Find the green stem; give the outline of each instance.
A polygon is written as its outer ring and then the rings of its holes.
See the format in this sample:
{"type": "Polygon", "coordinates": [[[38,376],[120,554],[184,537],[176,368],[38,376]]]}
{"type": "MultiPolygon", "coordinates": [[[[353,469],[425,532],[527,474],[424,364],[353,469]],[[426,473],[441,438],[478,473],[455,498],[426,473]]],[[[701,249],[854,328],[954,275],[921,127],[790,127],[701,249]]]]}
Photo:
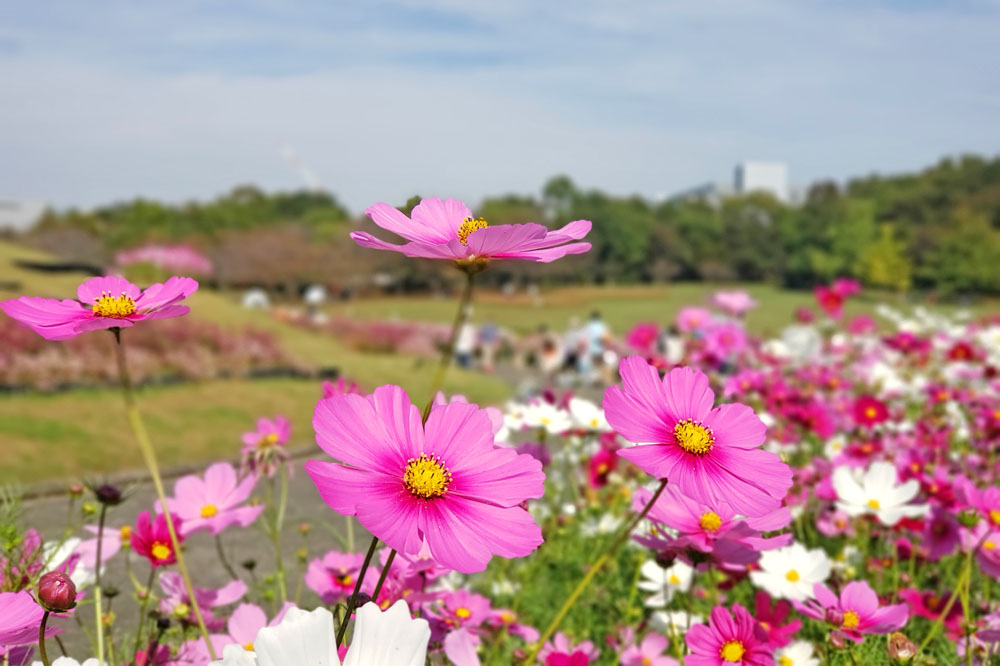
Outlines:
{"type": "Polygon", "coordinates": [[[930,642],[936,635],[938,630],[942,627],[944,619],[948,614],[964,588],[968,585],[971,578],[972,562],[975,553],[989,535],[988,531],[975,547],[969,550],[966,556],[964,565],[955,588],[952,594],[938,617],[934,622],[921,643],[918,648],[917,654],[923,651],[930,642]]]}
{"type": "Polygon", "coordinates": [[[221,563],[230,577],[236,580],[240,580],[240,578],[235,571],[228,559],[225,553],[221,538],[221,534],[216,534],[214,538],[217,553],[221,563]]]}
{"type": "Polygon", "coordinates": [[[275,517],[274,536],[273,537],[276,556],[277,576],[281,601],[284,603],[288,599],[286,575],[281,545],[281,535],[283,527],[284,518],[287,506],[288,490],[288,477],[287,470],[282,468],[280,483],[279,501],[277,511],[275,517]]]}
{"type": "MultiPolygon", "coordinates": [[[[154,566],[150,572],[145,589],[145,593],[141,601],[140,606],[137,629],[133,647],[133,656],[138,654],[147,605],[152,592],[152,588],[157,570],[154,566]]],[[[197,605],[195,599],[191,598],[191,605],[197,605]]]]}
{"type": "MultiPolygon", "coordinates": [[[[121,328],[112,328],[116,341],[116,355],[128,420],[137,440],[147,468],[150,473],[168,530],[173,551],[177,561],[178,570],[182,577],[189,598],[193,600],[196,596],[167,500],[154,448],[135,400],[131,379],[128,371],[124,346],[121,340],[121,328]]],[[[194,611],[198,627],[212,661],[217,659],[202,613],[198,605],[194,604],[194,611]]]]}
{"type": "Polygon", "coordinates": [[[372,600],[378,603],[378,596],[381,590],[390,568],[396,556],[396,550],[392,549],[390,552],[386,562],[381,572],[372,596],[372,600]]]}
{"type": "Polygon", "coordinates": [[[94,591],[94,598],[97,652],[98,664],[104,664],[104,639],[102,609],[101,564],[103,537],[103,532],[107,510],[107,505],[102,502],[99,517],[96,550],[96,565],[94,591]]]}
{"type": "Polygon", "coordinates": [[[43,615],[39,630],[39,650],[42,662],[46,666],[51,666],[46,650],[45,639],[45,634],[46,626],[50,613],[46,610],[43,615]]]}
{"type": "Polygon", "coordinates": [[[360,592],[365,575],[375,551],[378,543],[378,537],[373,537],[357,579],[353,593],[348,599],[345,616],[336,637],[336,646],[339,648],[343,641],[347,626],[356,606],[357,597],[360,592]]]}
{"type": "Polygon", "coordinates": [[[475,271],[466,269],[466,283],[460,299],[459,304],[446,347],[443,351],[440,361],[431,384],[430,398],[423,412],[422,417],[423,422],[427,421],[437,392],[442,389],[445,377],[454,355],[454,349],[459,332],[465,322],[468,312],[468,307],[472,300],[475,271]]]}
{"type": "Polygon", "coordinates": [[[643,509],[630,520],[616,538],[592,564],[584,577],[565,601],[557,613],[535,645],[528,657],[522,662],[522,666],[530,666],[535,663],[535,659],[545,643],[550,639],[574,604],[595,576],[617,550],[628,538],[634,529],[650,510],[667,486],[667,479],[662,479],[659,486],[643,509]]]}

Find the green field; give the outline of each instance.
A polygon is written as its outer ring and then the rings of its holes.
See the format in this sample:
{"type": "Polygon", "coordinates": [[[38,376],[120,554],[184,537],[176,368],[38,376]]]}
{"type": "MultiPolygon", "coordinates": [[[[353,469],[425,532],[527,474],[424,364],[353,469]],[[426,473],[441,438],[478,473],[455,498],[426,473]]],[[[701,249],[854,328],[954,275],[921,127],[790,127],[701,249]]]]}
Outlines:
{"type": "MultiPolygon", "coordinates": [[[[141,462],[124,418],[120,396],[113,390],[84,390],[58,394],[21,394],[0,396],[0,482],[29,482],[139,468],[141,462]]],[[[195,464],[238,454],[240,434],[262,416],[284,414],[292,420],[295,445],[311,442],[311,410],[320,392],[319,382],[286,379],[217,381],[144,389],[140,395],[141,407],[147,415],[164,464],[195,464]]],[[[538,303],[524,295],[509,297],[485,290],[476,294],[474,322],[492,321],[521,333],[543,324],[562,331],[573,317],[583,318],[597,309],[619,335],[637,321],[669,322],[684,305],[704,304],[718,285],[681,284],[665,286],[627,287],[578,287],[543,290],[538,303]]],[[[361,353],[324,334],[289,326],[262,312],[245,310],[238,305],[237,295],[202,290],[189,300],[193,317],[232,327],[251,325],[274,332],[293,355],[313,366],[335,367],[367,388],[391,382],[405,387],[418,403],[427,399],[434,365],[409,357],[361,353]]],[[[353,317],[451,322],[457,304],[450,298],[414,297],[369,299],[334,305],[329,311],[353,317]]],[[[0,242],[0,282],[20,282],[15,291],[0,291],[0,298],[30,295],[70,298],[85,275],[40,273],[13,267],[13,258],[46,259],[44,255],[0,242]]],[[[781,290],[765,285],[744,285],[761,305],[749,315],[749,328],[760,334],[775,333],[788,323],[797,307],[813,304],[811,293],[781,290]]],[[[445,389],[459,392],[480,403],[498,404],[510,395],[511,387],[499,378],[451,370],[445,389]]],[[[848,305],[848,314],[874,310],[875,298],[862,298],[848,305]]]]}

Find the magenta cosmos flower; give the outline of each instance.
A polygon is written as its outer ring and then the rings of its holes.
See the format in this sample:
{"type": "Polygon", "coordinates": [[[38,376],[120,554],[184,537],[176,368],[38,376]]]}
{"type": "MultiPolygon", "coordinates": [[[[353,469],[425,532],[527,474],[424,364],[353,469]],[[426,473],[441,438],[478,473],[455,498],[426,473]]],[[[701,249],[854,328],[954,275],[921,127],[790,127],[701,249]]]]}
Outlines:
{"type": "MultiPolygon", "coordinates": [[[[131,531],[130,540],[132,549],[138,554],[148,559],[154,568],[170,565],[176,562],[176,553],[173,549],[166,520],[163,514],[157,514],[155,520],[151,519],[150,511],[143,511],[138,515],[135,529],[131,531]]],[[[173,525],[178,531],[178,540],[182,541],[183,527],[179,517],[172,514],[173,525]]]]}
{"type": "Polygon", "coordinates": [[[335,604],[351,595],[356,582],[356,577],[362,568],[365,557],[363,553],[344,553],[337,551],[330,551],[321,558],[313,559],[309,564],[304,577],[304,583],[319,596],[325,604],[335,604]]]}
{"type": "Polygon", "coordinates": [[[262,475],[273,476],[282,463],[288,462],[290,454],[287,450],[286,445],[290,438],[291,426],[289,421],[285,417],[278,415],[274,419],[262,418],[258,420],[256,430],[244,433],[242,437],[243,445],[241,451],[243,468],[258,476],[262,475]]]}
{"type": "MultiPolygon", "coordinates": [[[[0,593],[0,663],[8,648],[37,642],[40,626],[44,611],[27,591],[0,593]]],[[[59,631],[53,627],[48,627],[46,635],[50,635],[59,631]]]]}
{"type": "Polygon", "coordinates": [[[691,652],[684,660],[685,666],[722,666],[735,663],[744,666],[774,666],[773,653],[768,644],[767,634],[744,607],[734,603],[732,615],[724,606],[716,606],[711,612],[709,625],[696,624],[691,627],[686,636],[686,642],[691,652]]]}
{"type": "Polygon", "coordinates": [[[343,395],[318,401],[313,422],[319,447],[340,462],[307,461],[305,467],[327,505],[343,515],[356,515],[362,525],[396,551],[417,554],[425,538],[432,557],[440,564],[464,573],[484,570],[493,554],[509,557],[525,556],[542,543],[541,530],[520,503],[543,495],[545,476],[537,459],[495,446],[491,421],[486,411],[472,404],[454,403],[434,406],[424,427],[419,411],[400,386],[380,386],[371,396],[343,395]]]}
{"type": "Polygon", "coordinates": [[[77,292],[78,300],[60,300],[35,297],[24,297],[0,302],[0,308],[10,317],[26,325],[45,338],[51,340],[64,340],[88,331],[121,327],[131,327],[138,321],[182,316],[189,312],[189,307],[176,304],[195,292],[199,286],[196,281],[187,277],[172,277],[164,283],[157,283],[143,290],[123,278],[110,276],[91,278],[79,286],[77,292]]]}
{"type": "Polygon", "coordinates": [[[909,614],[905,603],[881,607],[877,595],[866,581],[853,581],[844,586],[839,598],[823,583],[815,583],[814,588],[815,601],[803,603],[793,601],[794,607],[805,615],[832,624],[854,642],[863,642],[862,634],[886,634],[900,629],[906,624],[909,614]]]}
{"type": "Polygon", "coordinates": [[[184,476],[177,481],[174,488],[174,496],[167,500],[170,511],[182,520],[181,534],[186,536],[200,529],[208,529],[214,536],[233,525],[248,526],[263,512],[264,506],[243,506],[252,492],[257,480],[251,475],[239,481],[234,467],[228,463],[215,463],[207,468],[203,479],[195,475],[184,476]]]}
{"type": "Polygon", "coordinates": [[[764,442],[766,428],[750,407],[736,403],[713,407],[714,395],[706,375],[690,367],[676,368],[661,379],[656,368],[636,355],[622,360],[620,367],[622,385],[609,388],[604,397],[604,408],[609,424],[626,439],[644,444],[618,450],[620,455],[630,460],[651,475],[677,485],[685,496],[710,507],[731,506],[736,512],[752,517],[768,514],[778,507],[792,482],[792,470],[774,454],[757,448],[764,442]]]}
{"type": "Polygon", "coordinates": [[[545,226],[534,223],[490,226],[483,218],[473,218],[470,209],[461,201],[450,199],[426,198],[419,203],[408,217],[397,209],[384,203],[375,204],[365,211],[376,225],[409,241],[403,245],[388,243],[363,232],[353,232],[349,235],[358,245],[374,249],[398,251],[410,257],[449,259],[465,263],[493,259],[525,259],[540,262],[550,262],[567,255],[587,252],[592,247],[588,242],[573,243],[587,236],[591,228],[591,221],[577,219],[557,230],[549,230],[545,226]]]}

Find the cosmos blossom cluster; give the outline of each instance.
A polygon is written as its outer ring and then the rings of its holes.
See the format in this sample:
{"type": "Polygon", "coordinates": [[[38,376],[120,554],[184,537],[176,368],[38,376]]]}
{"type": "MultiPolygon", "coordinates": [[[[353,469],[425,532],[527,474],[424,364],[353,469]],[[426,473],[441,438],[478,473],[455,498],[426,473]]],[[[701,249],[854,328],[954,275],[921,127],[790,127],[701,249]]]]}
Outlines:
{"type": "MultiPolygon", "coordinates": [[[[818,313],[803,312],[777,337],[758,340],[745,329],[758,302],[742,291],[719,292],[706,307],[691,305],[669,322],[640,324],[624,338],[630,349],[602,400],[551,392],[489,408],[449,395],[414,396],[395,384],[365,389],[344,379],[318,387],[311,436],[293,432],[284,416],[264,415],[232,445],[242,463],[219,462],[175,480],[161,501],[132,509],[127,493],[109,483],[71,490],[71,525],[48,536],[19,524],[4,525],[5,550],[0,558],[0,656],[7,664],[76,664],[66,656],[51,660],[53,643],[96,613],[102,632],[87,631],[94,652],[117,664],[177,664],[391,666],[506,664],[660,666],[809,666],[844,663],[889,664],[923,660],[984,664],[1000,652],[1000,610],[990,598],[990,584],[1000,576],[1000,489],[997,485],[1000,414],[1000,319],[958,320],[919,311],[909,316],[889,309],[845,321],[843,304],[861,288],[851,280],[816,289],[818,313]],[[300,466],[328,511],[331,530],[286,525],[288,479],[300,466]],[[185,569],[184,551],[216,552],[215,568],[185,569]],[[236,544],[249,538],[266,546],[271,558],[247,559],[236,544]],[[128,590],[112,590],[100,577],[113,567],[127,572],[128,590]],[[304,465],[288,449],[298,436],[317,445],[304,465]],[[289,537],[301,540],[293,562],[286,558],[289,537]],[[355,527],[373,537],[369,546],[355,539],[355,527]]],[[[575,221],[554,232],[539,224],[491,225],[455,200],[426,199],[407,215],[382,203],[367,210],[376,225],[408,241],[397,246],[360,231],[351,234],[360,246],[449,261],[471,277],[498,259],[549,261],[586,251],[589,221],[575,221]]],[[[118,277],[89,279],[71,301],[25,297],[0,304],[7,315],[56,341],[108,328],[120,344],[129,326],[188,313],[182,302],[198,285],[178,276],[143,290],[118,277]]]]}

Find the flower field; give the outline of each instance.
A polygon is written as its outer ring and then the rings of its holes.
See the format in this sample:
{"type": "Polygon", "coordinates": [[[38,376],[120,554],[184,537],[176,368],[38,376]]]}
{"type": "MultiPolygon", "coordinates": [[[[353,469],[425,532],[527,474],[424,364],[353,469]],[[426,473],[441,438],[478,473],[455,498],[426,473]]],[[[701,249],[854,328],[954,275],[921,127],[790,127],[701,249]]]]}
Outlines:
{"type": "Polygon", "coordinates": [[[987,664],[1000,662],[1000,609],[990,590],[1000,571],[1000,494],[997,453],[1000,436],[1000,318],[881,307],[875,315],[846,315],[863,286],[847,278],[816,287],[813,304],[765,338],[748,331],[746,320],[762,304],[743,291],[724,291],[669,318],[637,324],[627,333],[614,380],[600,391],[552,389],[490,407],[440,392],[477,274],[499,260],[552,261],[588,251],[585,219],[553,231],[539,225],[489,225],[456,201],[430,199],[407,215],[381,204],[368,209],[374,223],[408,241],[399,247],[360,231],[353,236],[360,246],[453,263],[468,281],[430,392],[416,396],[394,383],[361,387],[348,380],[315,386],[314,450],[305,463],[289,456],[290,426],[283,414],[265,413],[233,436],[231,458],[164,484],[157,460],[157,431],[147,427],[133,389],[145,319],[184,317],[197,282],[179,277],[143,290],[119,277],[92,278],[79,287],[77,302],[21,297],[1,304],[7,315],[75,355],[90,337],[104,344],[124,401],[106,406],[121,427],[133,430],[159,499],[137,512],[123,510],[123,489],[95,481],[71,488],[65,529],[45,533],[20,519],[16,493],[0,495],[0,649],[7,664],[71,664],[57,655],[112,664],[344,664],[352,666],[476,665],[813,666],[820,664],[987,664]],[[315,486],[312,502],[327,520],[293,525],[287,520],[292,475],[315,486]],[[249,560],[230,541],[244,531],[253,531],[267,556],[249,560]],[[213,549],[212,570],[186,563],[193,547],[213,549]],[[123,590],[105,585],[112,571],[129,582],[123,590]],[[283,545],[303,543],[291,562],[283,545]]]}

